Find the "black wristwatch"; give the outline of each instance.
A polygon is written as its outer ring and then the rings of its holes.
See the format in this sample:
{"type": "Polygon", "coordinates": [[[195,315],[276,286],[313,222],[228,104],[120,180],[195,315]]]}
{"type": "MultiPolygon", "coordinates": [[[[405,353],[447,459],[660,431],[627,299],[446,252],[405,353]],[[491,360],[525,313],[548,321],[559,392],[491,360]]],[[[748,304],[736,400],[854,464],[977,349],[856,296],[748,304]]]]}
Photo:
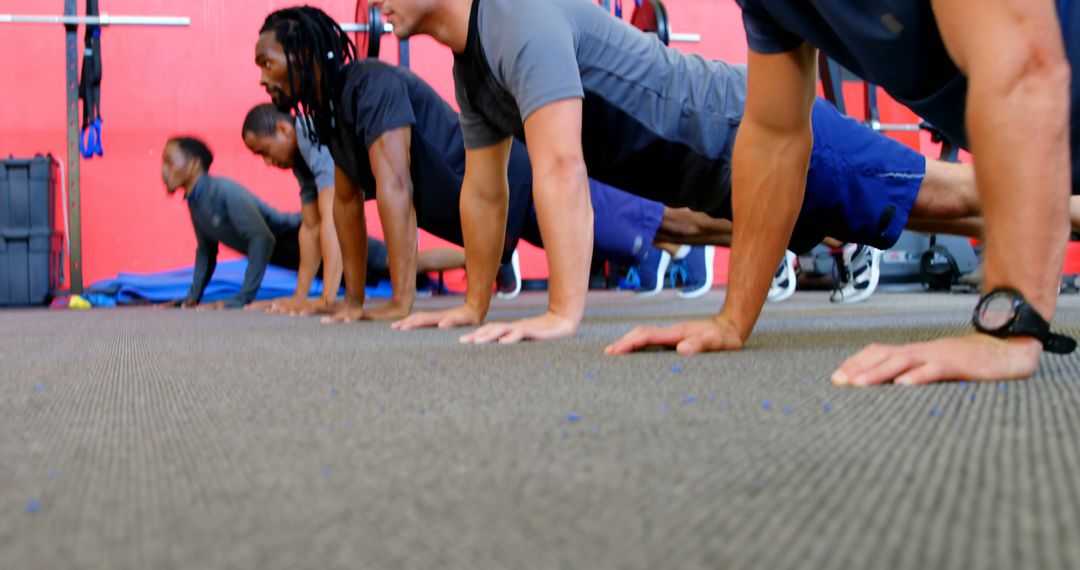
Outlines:
{"type": "Polygon", "coordinates": [[[974,327],[980,332],[1000,338],[1015,336],[1027,336],[1035,338],[1041,342],[1045,351],[1058,354],[1068,354],[1076,349],[1077,343],[1072,337],[1051,333],[1049,325],[1037,311],[1029,305],[1019,291],[1009,288],[998,288],[981,297],[975,309],[972,320],[974,327]]]}

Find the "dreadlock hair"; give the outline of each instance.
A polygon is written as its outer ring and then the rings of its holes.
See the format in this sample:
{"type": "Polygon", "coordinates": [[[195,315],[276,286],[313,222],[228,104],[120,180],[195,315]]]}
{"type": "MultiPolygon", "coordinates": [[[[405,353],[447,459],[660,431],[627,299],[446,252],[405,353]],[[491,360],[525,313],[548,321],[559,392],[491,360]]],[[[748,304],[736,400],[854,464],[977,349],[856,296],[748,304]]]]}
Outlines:
{"type": "Polygon", "coordinates": [[[282,121],[292,123],[293,119],[292,116],[279,110],[276,106],[270,103],[266,103],[255,106],[251,109],[246,116],[242,128],[242,136],[249,132],[259,137],[266,137],[273,136],[276,131],[277,124],[282,121]]]}
{"type": "Polygon", "coordinates": [[[309,137],[314,144],[320,139],[317,133],[330,131],[334,106],[333,99],[336,85],[343,75],[345,64],[356,59],[356,48],[352,41],[336,22],[320,9],[306,5],[278,10],[268,15],[259,33],[273,31],[286,56],[288,80],[291,89],[298,85],[298,92],[294,93],[294,111],[308,126],[309,137]],[[317,96],[321,91],[324,101],[320,103],[317,96]],[[310,128],[312,122],[316,128],[310,128]]]}
{"type": "Polygon", "coordinates": [[[199,160],[204,170],[208,172],[212,163],[214,158],[213,154],[207,145],[201,140],[197,138],[189,136],[174,136],[168,140],[167,144],[171,144],[175,143],[183,154],[189,158],[193,158],[199,160]]]}

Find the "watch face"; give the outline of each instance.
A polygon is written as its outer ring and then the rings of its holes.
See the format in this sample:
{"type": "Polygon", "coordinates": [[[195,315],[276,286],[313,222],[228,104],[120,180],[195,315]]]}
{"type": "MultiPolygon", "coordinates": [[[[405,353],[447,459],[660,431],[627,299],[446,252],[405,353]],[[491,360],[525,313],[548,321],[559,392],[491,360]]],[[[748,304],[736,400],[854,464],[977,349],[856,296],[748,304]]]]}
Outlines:
{"type": "Polygon", "coordinates": [[[998,330],[1010,325],[1017,315],[1016,305],[1017,299],[1012,295],[1006,292],[999,292],[985,298],[979,309],[979,321],[982,327],[988,330],[998,330]]]}

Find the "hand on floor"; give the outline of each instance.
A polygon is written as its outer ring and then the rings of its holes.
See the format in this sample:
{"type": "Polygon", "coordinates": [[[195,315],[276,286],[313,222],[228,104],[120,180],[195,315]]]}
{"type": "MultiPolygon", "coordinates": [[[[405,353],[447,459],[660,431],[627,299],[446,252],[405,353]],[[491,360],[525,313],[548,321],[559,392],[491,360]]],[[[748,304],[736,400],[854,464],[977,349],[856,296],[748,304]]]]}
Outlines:
{"type": "Polygon", "coordinates": [[[334,300],[330,300],[324,297],[320,297],[313,299],[305,299],[301,302],[293,304],[289,307],[287,311],[280,311],[291,316],[304,317],[321,314],[325,315],[334,313],[341,305],[334,300]]]}
{"type": "Polygon", "coordinates": [[[222,310],[226,308],[226,305],[225,301],[215,301],[217,302],[203,303],[197,306],[197,311],[209,311],[222,310]]]}
{"type": "Polygon", "coordinates": [[[277,299],[273,299],[269,300],[265,300],[255,301],[247,305],[244,309],[250,311],[269,311],[272,307],[277,301],[277,299]]]}
{"type": "Polygon", "coordinates": [[[411,330],[419,328],[436,327],[443,329],[466,326],[474,326],[479,325],[482,319],[477,313],[464,305],[456,308],[433,312],[418,312],[402,320],[393,323],[392,328],[399,330],[411,330]]]}
{"type": "Polygon", "coordinates": [[[270,305],[265,311],[270,314],[280,314],[291,315],[307,307],[310,301],[307,297],[290,296],[273,300],[270,305]]]}
{"type": "Polygon", "coordinates": [[[743,348],[743,341],[734,328],[721,319],[713,319],[687,322],[663,328],[639,326],[605,349],[605,354],[610,355],[625,354],[652,346],[674,347],[680,355],[690,355],[702,352],[715,351],[738,350],[743,348]]]}
{"type": "Polygon", "coordinates": [[[392,320],[406,318],[409,314],[411,308],[402,304],[390,303],[388,304],[372,308],[364,313],[363,318],[369,320],[392,320]]]}
{"type": "Polygon", "coordinates": [[[332,311],[329,315],[322,318],[321,322],[325,324],[340,323],[351,323],[359,321],[363,319],[365,315],[363,306],[363,302],[348,300],[335,304],[332,311]]]}
{"type": "Polygon", "coordinates": [[[868,386],[892,381],[906,385],[923,384],[946,380],[969,380],[996,381],[1026,378],[1035,372],[1042,349],[1041,344],[1035,339],[1024,337],[1000,339],[983,334],[974,333],[961,337],[953,337],[922,343],[896,346],[873,344],[846,360],[832,375],[832,383],[837,386],[868,386]]]}
{"type": "Polygon", "coordinates": [[[460,338],[461,343],[483,344],[497,341],[504,344],[516,343],[522,340],[549,340],[574,336],[577,331],[577,322],[549,312],[542,316],[505,323],[490,323],[471,333],[464,335],[460,338]]]}

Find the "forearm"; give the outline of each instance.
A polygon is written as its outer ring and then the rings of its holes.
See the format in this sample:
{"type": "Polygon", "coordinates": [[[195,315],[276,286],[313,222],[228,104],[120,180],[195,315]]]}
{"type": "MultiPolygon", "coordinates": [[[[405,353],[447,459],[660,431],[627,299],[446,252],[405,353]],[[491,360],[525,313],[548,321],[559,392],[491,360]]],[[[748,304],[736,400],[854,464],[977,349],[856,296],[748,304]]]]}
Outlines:
{"type": "Polygon", "coordinates": [[[194,268],[192,285],[187,296],[186,301],[193,303],[197,303],[201,301],[206,286],[212,276],[216,263],[216,253],[212,254],[200,248],[197,252],[194,268]]]}
{"type": "Polygon", "coordinates": [[[466,260],[467,291],[465,305],[475,313],[481,321],[485,317],[490,305],[495,279],[503,249],[508,203],[508,192],[494,194],[471,190],[467,182],[463,189],[460,204],[466,260]]]}
{"type": "Polygon", "coordinates": [[[389,270],[392,284],[392,305],[411,311],[415,296],[417,264],[417,234],[416,217],[411,197],[412,190],[406,181],[398,179],[381,183],[378,198],[378,207],[388,251],[389,270]]]}
{"type": "Polygon", "coordinates": [[[588,288],[589,269],[593,247],[593,215],[584,163],[574,160],[553,162],[545,167],[538,167],[535,173],[534,193],[536,209],[549,266],[549,312],[578,323],[583,315],[588,288]]]}
{"type": "Polygon", "coordinates": [[[1059,280],[1069,233],[1068,203],[1070,191],[1068,69],[1060,66],[1044,67],[1033,65],[1019,72],[1017,76],[981,73],[969,85],[967,119],[985,225],[985,291],[1005,285],[1018,289],[1045,319],[1051,319],[1055,310],[1059,280]]]}
{"type": "Polygon", "coordinates": [[[226,301],[226,306],[233,307],[246,305],[255,299],[262,281],[276,242],[270,233],[266,235],[254,237],[249,241],[247,253],[247,268],[245,272],[245,276],[240,293],[234,299],[226,301]]]}
{"type": "Polygon", "coordinates": [[[320,246],[323,268],[323,298],[330,302],[336,300],[342,279],[343,269],[341,252],[331,205],[330,211],[321,218],[319,233],[320,237],[320,246]]]}
{"type": "Polygon", "coordinates": [[[812,143],[812,135],[808,122],[805,129],[789,133],[778,132],[744,122],[739,132],[734,151],[732,204],[734,219],[728,290],[721,316],[732,326],[744,341],[749,337],[763,306],[772,278],[788,244],[803,201],[807,170],[812,143]]]}
{"type": "Polygon", "coordinates": [[[333,218],[340,246],[346,291],[346,301],[362,304],[365,299],[367,248],[366,223],[362,196],[358,193],[350,197],[343,196],[340,191],[334,202],[333,218]]]}
{"type": "Polygon", "coordinates": [[[294,296],[298,298],[307,298],[310,294],[310,287],[316,275],[321,257],[319,228],[304,224],[299,228],[300,262],[297,286],[294,296]]]}

